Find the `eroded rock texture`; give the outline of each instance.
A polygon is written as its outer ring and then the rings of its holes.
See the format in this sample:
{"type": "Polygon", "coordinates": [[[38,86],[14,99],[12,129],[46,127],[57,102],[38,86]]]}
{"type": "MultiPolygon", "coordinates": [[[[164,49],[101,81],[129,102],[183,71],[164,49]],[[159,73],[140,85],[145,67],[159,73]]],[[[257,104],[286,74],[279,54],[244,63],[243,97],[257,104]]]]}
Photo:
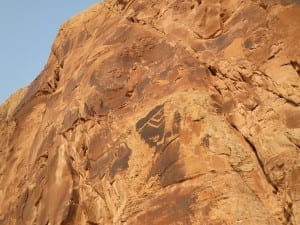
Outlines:
{"type": "Polygon", "coordinates": [[[233,224],[256,225],[300,225],[300,68],[300,6],[298,0],[149,0],[110,0],[94,6],[65,23],[60,30],[45,68],[29,87],[19,91],[0,107],[0,224],[7,225],[180,225],[229,225],[233,224]]]}

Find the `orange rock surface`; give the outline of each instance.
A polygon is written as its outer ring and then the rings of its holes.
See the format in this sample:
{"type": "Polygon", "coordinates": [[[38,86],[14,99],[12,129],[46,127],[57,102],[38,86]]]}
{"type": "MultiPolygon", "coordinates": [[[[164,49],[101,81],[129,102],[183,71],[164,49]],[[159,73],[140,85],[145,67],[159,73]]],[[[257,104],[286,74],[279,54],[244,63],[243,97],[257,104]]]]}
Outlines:
{"type": "Polygon", "coordinates": [[[95,5],[63,24],[53,45],[49,60],[41,74],[27,87],[19,91],[0,106],[0,225],[244,225],[300,225],[300,107],[300,5],[298,0],[108,0],[95,5]]]}

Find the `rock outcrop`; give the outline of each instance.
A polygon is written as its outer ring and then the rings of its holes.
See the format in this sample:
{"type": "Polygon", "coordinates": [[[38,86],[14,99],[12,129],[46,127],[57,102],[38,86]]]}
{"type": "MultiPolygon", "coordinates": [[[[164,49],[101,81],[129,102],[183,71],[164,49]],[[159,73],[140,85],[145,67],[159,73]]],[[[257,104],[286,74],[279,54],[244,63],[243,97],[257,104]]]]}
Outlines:
{"type": "Polygon", "coordinates": [[[0,225],[114,225],[235,225],[300,225],[300,102],[300,5],[298,0],[129,0],[108,0],[92,7],[63,24],[53,45],[49,60],[41,74],[26,89],[22,89],[0,107],[0,225]]]}

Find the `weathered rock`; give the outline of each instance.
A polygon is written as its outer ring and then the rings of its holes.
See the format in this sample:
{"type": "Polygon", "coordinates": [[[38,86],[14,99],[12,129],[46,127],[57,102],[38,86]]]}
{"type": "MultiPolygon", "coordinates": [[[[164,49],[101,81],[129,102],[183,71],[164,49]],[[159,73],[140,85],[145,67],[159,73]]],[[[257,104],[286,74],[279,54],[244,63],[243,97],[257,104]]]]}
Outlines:
{"type": "Polygon", "coordinates": [[[62,25],[45,68],[29,87],[16,94],[0,107],[0,224],[73,225],[136,225],[146,224],[153,225],[197,224],[216,225],[224,224],[287,225],[300,225],[300,76],[299,71],[300,9],[299,0],[250,0],[242,1],[220,0],[149,1],[135,0],[108,0],[90,8],[62,25]]]}

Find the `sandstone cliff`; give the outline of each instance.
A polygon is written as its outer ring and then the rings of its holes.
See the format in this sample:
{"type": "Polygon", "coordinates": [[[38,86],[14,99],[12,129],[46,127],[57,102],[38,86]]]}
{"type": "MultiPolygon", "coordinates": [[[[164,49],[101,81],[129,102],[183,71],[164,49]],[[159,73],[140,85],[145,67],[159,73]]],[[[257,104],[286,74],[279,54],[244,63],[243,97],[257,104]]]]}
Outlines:
{"type": "Polygon", "coordinates": [[[53,45],[49,60],[41,74],[26,88],[19,91],[0,107],[0,225],[125,225],[235,225],[300,225],[300,147],[300,5],[298,0],[108,0],[92,7],[63,24],[53,45]]]}

